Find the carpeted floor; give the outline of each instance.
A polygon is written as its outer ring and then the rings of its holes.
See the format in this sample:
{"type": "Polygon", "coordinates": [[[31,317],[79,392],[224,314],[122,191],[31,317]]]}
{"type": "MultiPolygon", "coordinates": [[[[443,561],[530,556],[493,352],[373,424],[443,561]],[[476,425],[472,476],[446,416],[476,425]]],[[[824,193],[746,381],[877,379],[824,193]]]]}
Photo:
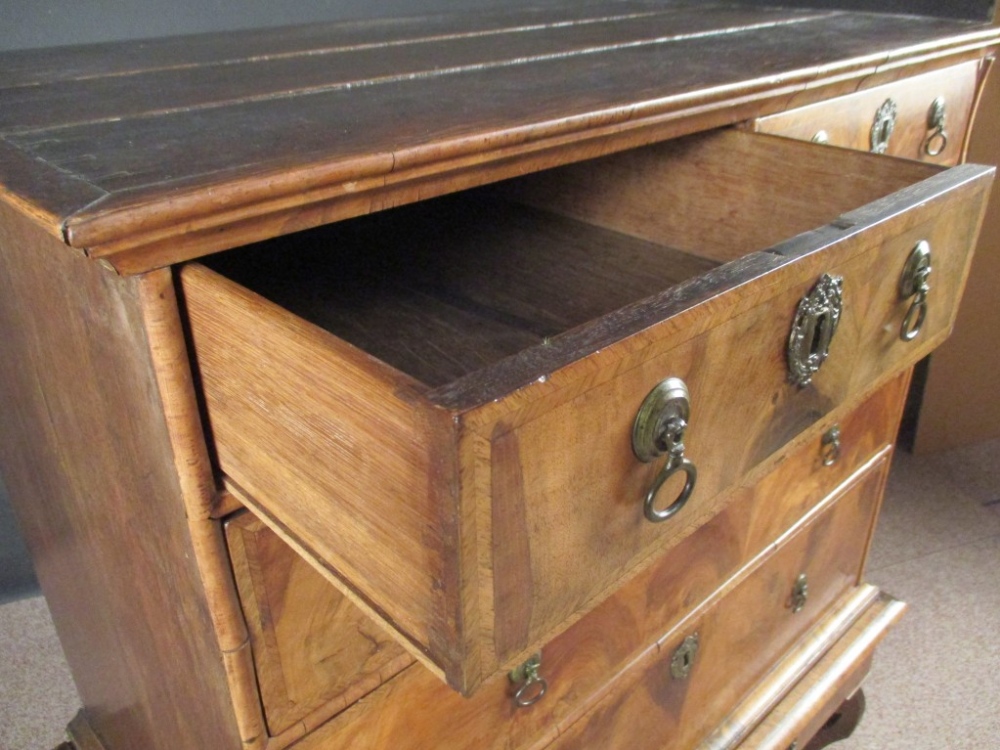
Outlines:
{"type": "MultiPolygon", "coordinates": [[[[835,746],[839,750],[957,750],[1000,747],[1000,529],[1000,461],[1000,439],[940,455],[916,457],[903,453],[896,455],[883,512],[869,564],[869,579],[910,604],[910,611],[882,645],[865,688],[869,710],[853,737],[835,746]]],[[[62,740],[63,729],[79,705],[43,599],[32,598],[0,606],[0,750],[50,750],[62,740]]]]}

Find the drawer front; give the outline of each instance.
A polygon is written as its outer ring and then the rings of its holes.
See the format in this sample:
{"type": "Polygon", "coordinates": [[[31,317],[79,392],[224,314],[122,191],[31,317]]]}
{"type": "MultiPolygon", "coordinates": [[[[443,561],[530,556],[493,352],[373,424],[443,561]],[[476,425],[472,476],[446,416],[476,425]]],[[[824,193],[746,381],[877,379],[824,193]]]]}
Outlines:
{"type": "MultiPolygon", "coordinates": [[[[991,176],[990,170],[967,165],[945,172],[933,166],[734,131],[721,131],[540,176],[544,192],[560,195],[538,251],[566,240],[559,229],[567,219],[574,227],[572,251],[586,247],[589,233],[647,254],[674,242],[682,249],[704,240],[712,262],[730,262],[562,332],[435,389],[204,266],[187,266],[181,276],[218,464],[247,504],[370,615],[382,619],[415,656],[465,694],[557,635],[722,509],[751,472],[759,471],[825,416],[861,398],[929,352],[949,332],[991,176]],[[631,442],[634,417],[647,393],[668,376],[684,379],[691,399],[684,455],[698,466],[698,482],[685,509],[661,525],[643,519],[643,502],[663,462],[639,463],[631,442]],[[844,306],[828,358],[807,387],[790,384],[786,352],[793,320],[803,299],[824,274],[842,277],[844,306]],[[898,279],[912,249],[923,240],[931,245],[934,270],[918,337],[902,342],[899,333],[914,300],[900,297],[898,279]],[[785,230],[800,233],[765,250],[785,230]],[[575,193],[598,186],[599,197],[575,193]]],[[[436,302],[450,301],[464,282],[499,305],[475,263],[479,234],[434,271],[445,291],[436,302]]],[[[412,319],[412,295],[397,307],[391,285],[376,284],[379,296],[363,301],[380,313],[412,319]]],[[[583,276],[604,274],[613,287],[631,265],[616,259],[592,264],[583,276]]],[[[521,310],[546,303],[546,296],[516,284],[503,287],[521,310]]],[[[464,300],[446,328],[484,309],[483,296],[464,300]]],[[[426,360],[438,348],[408,335],[404,343],[426,360]]],[[[522,321],[526,315],[490,309],[495,324],[522,321]]],[[[336,314],[353,314],[351,289],[338,288],[348,305],[336,314]]],[[[490,252],[502,252],[504,236],[490,238],[490,252]]],[[[666,500],[679,489],[668,483],[660,492],[666,500]]],[[[535,213],[517,231],[534,231],[535,213]]],[[[559,313],[577,301],[564,293],[559,313]]]]}
{"type": "Polygon", "coordinates": [[[254,515],[245,512],[225,522],[226,537],[240,601],[248,627],[257,680],[269,735],[280,735],[303,721],[315,727],[411,664],[414,660],[379,626],[370,620],[254,515]]]}
{"type": "MultiPolygon", "coordinates": [[[[406,671],[306,739],[303,748],[408,746],[465,749],[537,747],[581,714],[622,676],[633,662],[695,610],[723,595],[751,572],[772,546],[795,526],[819,524],[832,513],[838,517],[828,534],[851,539],[857,575],[879,497],[878,482],[870,478],[881,471],[898,422],[907,380],[904,375],[878,391],[852,411],[838,416],[843,441],[839,460],[829,467],[822,464],[820,434],[813,435],[758,481],[741,489],[739,499],[593,610],[564,633],[542,647],[541,673],[550,686],[544,698],[528,709],[515,709],[511,702],[511,685],[505,677],[488,682],[473,698],[462,699],[420,666],[406,671]],[[421,720],[414,723],[414,705],[421,705],[421,720]]],[[[813,620],[823,607],[813,606],[804,618],[813,620]]],[[[823,423],[824,432],[834,423],[823,423]]]]}
{"type": "Polygon", "coordinates": [[[875,122],[880,112],[885,119],[892,117],[893,124],[884,153],[891,155],[949,165],[957,164],[961,160],[972,114],[979,78],[979,61],[974,61],[950,68],[925,74],[755,120],[751,126],[755,131],[806,140],[815,140],[833,145],[867,151],[873,150],[873,136],[879,143],[883,132],[875,122]]]}
{"type": "Polygon", "coordinates": [[[658,651],[647,656],[632,672],[614,686],[613,692],[551,745],[558,748],[680,749],[693,747],[714,729],[749,691],[767,675],[786,650],[807,633],[821,615],[857,583],[875,508],[869,503],[880,491],[888,463],[883,462],[839,499],[834,507],[783,545],[745,580],[710,608],[661,641],[658,651]],[[804,576],[809,594],[802,605],[797,582],[804,576]]]}
{"type": "MultiPolygon", "coordinates": [[[[850,241],[803,255],[795,246],[782,251],[791,262],[777,273],[789,273],[772,298],[662,352],[660,339],[634,358],[634,368],[618,362],[609,379],[508,430],[501,419],[492,441],[492,524],[503,533],[493,533],[493,589],[496,612],[495,649],[501,663],[551,636],[556,629],[618,585],[625,571],[642,564],[646,557],[684,538],[730,502],[742,477],[782,451],[786,444],[840,405],[848,403],[929,353],[949,332],[968,268],[969,252],[981,214],[981,204],[944,201],[850,241]],[[643,505],[667,459],[642,464],[633,453],[633,428],[644,397],[666,378],[682,378],[691,396],[683,453],[698,469],[695,487],[682,509],[662,523],[652,523],[643,516],[643,505]],[[824,273],[842,279],[843,309],[824,364],[805,388],[790,384],[786,350],[791,324],[802,301],[824,273]],[[915,338],[905,342],[900,333],[913,301],[900,296],[898,280],[913,249],[923,241],[931,247],[935,266],[923,324],[915,338]]],[[[681,495],[686,475],[679,472],[660,488],[656,504],[663,508],[681,495]]]]}

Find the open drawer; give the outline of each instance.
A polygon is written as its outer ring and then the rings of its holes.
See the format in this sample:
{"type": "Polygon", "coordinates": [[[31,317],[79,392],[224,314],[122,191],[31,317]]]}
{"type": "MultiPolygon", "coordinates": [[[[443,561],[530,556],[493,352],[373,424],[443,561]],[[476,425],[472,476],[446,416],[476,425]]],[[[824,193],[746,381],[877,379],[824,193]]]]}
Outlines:
{"type": "Polygon", "coordinates": [[[181,279],[216,458],[232,491],[361,606],[389,626],[418,658],[463,693],[521,660],[722,509],[746,473],[774,458],[832,409],[860,398],[938,345],[950,329],[993,171],[982,166],[940,167],[726,129],[594,160],[240,249],[181,269],[181,279]],[[930,292],[901,291],[900,277],[916,247],[931,248],[930,292]],[[655,387],[670,377],[684,381],[688,399],[674,379],[636,427],[637,413],[655,387]]]}

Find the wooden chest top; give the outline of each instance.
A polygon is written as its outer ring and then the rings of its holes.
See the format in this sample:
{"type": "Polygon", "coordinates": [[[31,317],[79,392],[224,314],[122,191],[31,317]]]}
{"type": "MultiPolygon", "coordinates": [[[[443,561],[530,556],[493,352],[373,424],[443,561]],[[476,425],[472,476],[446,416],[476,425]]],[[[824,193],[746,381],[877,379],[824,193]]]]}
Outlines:
{"type": "Polygon", "coordinates": [[[318,25],[0,54],[0,194],[66,241],[126,273],[139,272],[295,230],[542,168],[784,109],[792,96],[806,101],[892,79],[896,69],[934,68],[979,56],[997,43],[999,31],[980,24],[923,18],[823,11],[760,9],[665,0],[661,2],[602,2],[553,8],[318,25]]]}

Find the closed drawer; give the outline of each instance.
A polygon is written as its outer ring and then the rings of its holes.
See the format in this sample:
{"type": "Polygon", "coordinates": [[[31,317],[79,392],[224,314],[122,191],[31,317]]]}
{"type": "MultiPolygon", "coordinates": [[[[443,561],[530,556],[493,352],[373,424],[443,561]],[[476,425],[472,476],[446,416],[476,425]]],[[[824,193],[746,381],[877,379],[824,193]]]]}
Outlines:
{"type": "MultiPolygon", "coordinates": [[[[583,748],[678,750],[694,747],[711,733],[754,686],[766,679],[786,652],[802,639],[824,641],[830,635],[826,627],[817,627],[824,635],[809,633],[838,602],[850,599],[859,578],[874,511],[871,504],[879,494],[888,462],[882,462],[840,497],[834,506],[792,537],[733,590],[675,630],[614,686],[611,692],[551,745],[560,750],[583,748]],[[806,598],[800,598],[800,580],[808,587],[806,598]]],[[[831,646],[817,643],[809,647],[822,651],[831,646]]]]}
{"type": "MultiPolygon", "coordinates": [[[[381,733],[401,744],[406,737],[419,747],[461,746],[449,734],[454,723],[476,727],[467,733],[470,748],[484,748],[481,737],[494,737],[494,747],[513,748],[544,733],[553,722],[578,712],[633,660],[679,622],[689,610],[728,586],[789,529],[828,509],[838,495],[834,488],[851,486],[865,466],[883,461],[893,440],[905,396],[907,376],[903,374],[845,413],[833,413],[765,475],[739,490],[738,499],[554,641],[543,647],[543,673],[550,681],[550,694],[528,711],[513,711],[506,680],[493,681],[471,700],[462,699],[423,668],[406,672],[367,701],[381,733]],[[821,435],[835,425],[839,428],[841,446],[834,462],[825,464],[821,435]],[[417,732],[405,707],[416,700],[438,707],[417,732]]],[[[269,732],[279,745],[324,722],[406,666],[409,660],[387,641],[387,637],[318,572],[253,515],[241,513],[226,523],[227,535],[241,601],[250,632],[256,674],[269,732]]],[[[876,506],[877,493],[863,499],[866,514],[876,506]]],[[[866,536],[863,519],[856,534],[866,536]]],[[[358,728],[361,738],[373,729],[358,728]]]]}
{"type": "Polygon", "coordinates": [[[250,636],[257,683],[269,736],[300,732],[299,724],[314,726],[345,708],[414,662],[411,656],[306,562],[287,547],[265,524],[248,512],[239,513],[225,522],[225,532],[240,601],[250,636]]]}
{"type": "Polygon", "coordinates": [[[941,164],[953,165],[961,161],[980,77],[980,62],[975,61],[925,74],[755,120],[752,125],[755,131],[808,140],[816,140],[832,145],[868,151],[884,145],[882,153],[941,164]]]}
{"type": "Polygon", "coordinates": [[[367,611],[393,628],[413,654],[464,693],[550,639],[718,512],[750,471],[778,455],[795,436],[928,353],[949,331],[992,170],[967,165],[942,173],[936,167],[724,130],[536,175],[500,189],[471,192],[221,256],[208,267],[189,264],[181,274],[195,352],[219,465],[250,506],[367,611]],[[667,523],[649,523],[642,504],[661,466],[636,460],[631,435],[638,406],[657,383],[671,376],[685,379],[691,407],[685,454],[698,465],[698,483],[686,507],[667,523]],[[798,304],[824,273],[842,277],[844,306],[827,361],[806,386],[790,384],[785,351],[798,304]],[[923,239],[935,250],[933,287],[920,336],[903,342],[898,332],[912,302],[899,296],[897,279],[912,248],[923,239]]]}
{"type": "MultiPolygon", "coordinates": [[[[762,627],[774,625],[777,642],[757,655],[735,654],[722,673],[734,677],[745,690],[762,668],[763,661],[779,653],[793,635],[822,621],[830,611],[830,602],[855,589],[877,508],[887,457],[884,448],[831,492],[818,496],[799,484],[786,488],[796,499],[787,503],[774,493],[774,482],[763,481],[644,571],[542,649],[540,674],[549,683],[545,697],[526,709],[512,706],[513,685],[505,678],[489,681],[472,698],[463,698],[419,666],[409,669],[302,740],[301,750],[332,748],[447,747],[453,750],[511,750],[544,747],[608,697],[628,691],[651,661],[662,664],[661,642],[683,639],[694,622],[726,605],[734,624],[760,620],[762,627]],[[784,601],[799,574],[812,571],[809,597],[802,611],[793,614],[784,601]],[[757,592],[765,578],[782,590],[768,602],[739,599],[732,606],[724,603],[747,585],[757,592]],[[773,549],[783,550],[781,561],[769,562],[773,549]],[[420,705],[420,722],[414,722],[413,707],[420,705]],[[789,515],[796,515],[794,527],[784,525],[789,515]],[[805,544],[808,562],[800,557],[805,544]]],[[[899,414],[888,402],[902,391],[899,383],[866,401],[873,414],[889,408],[889,418],[877,427],[855,416],[842,424],[850,438],[845,444],[844,464],[857,457],[854,448],[889,438],[899,414]]],[[[835,627],[801,645],[806,665],[815,662],[839,630],[835,627]]],[[[798,466],[806,465],[819,451],[811,440],[789,458],[798,466]]],[[[723,691],[729,705],[711,704],[714,717],[735,705],[739,692],[723,691]]],[[[660,743],[665,735],[659,729],[647,741],[660,743]]]]}

